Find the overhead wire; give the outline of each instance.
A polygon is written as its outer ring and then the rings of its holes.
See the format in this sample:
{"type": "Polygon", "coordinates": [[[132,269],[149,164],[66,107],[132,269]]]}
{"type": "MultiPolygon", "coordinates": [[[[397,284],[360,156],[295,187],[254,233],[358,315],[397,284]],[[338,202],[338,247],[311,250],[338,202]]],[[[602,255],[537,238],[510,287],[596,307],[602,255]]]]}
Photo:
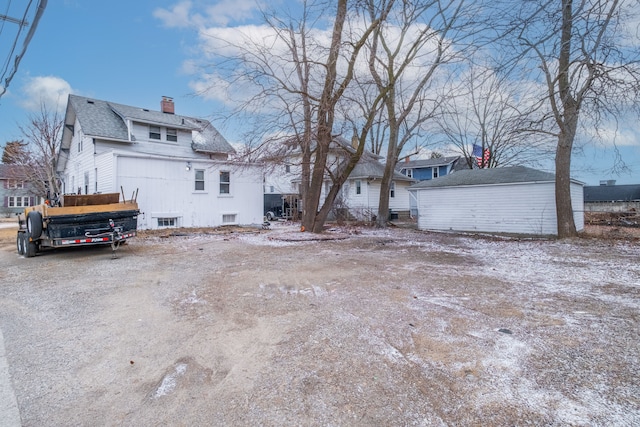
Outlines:
{"type": "Polygon", "coordinates": [[[19,64],[24,55],[33,36],[34,35],[40,19],[47,5],[47,0],[39,0],[34,19],[23,42],[21,51],[13,59],[13,66],[9,72],[10,65],[23,28],[26,24],[26,18],[34,0],[30,0],[20,22],[17,34],[12,46],[11,51],[7,57],[4,68],[0,77],[0,98],[5,93],[11,81],[17,72],[19,64]],[[3,80],[5,84],[1,84],[3,80]]]}

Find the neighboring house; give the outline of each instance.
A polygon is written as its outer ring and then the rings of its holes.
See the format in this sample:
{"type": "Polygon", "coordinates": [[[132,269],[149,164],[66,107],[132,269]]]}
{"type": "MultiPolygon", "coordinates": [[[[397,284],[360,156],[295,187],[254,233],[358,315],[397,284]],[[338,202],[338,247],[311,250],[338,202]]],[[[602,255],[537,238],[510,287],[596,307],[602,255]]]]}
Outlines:
{"type": "MultiPolygon", "coordinates": [[[[385,166],[375,159],[365,155],[356,166],[343,186],[341,196],[341,201],[348,210],[350,215],[360,220],[371,220],[377,216],[378,212],[381,184],[385,166]]],[[[389,219],[408,218],[410,214],[409,209],[409,187],[417,181],[397,172],[394,172],[389,198],[389,219]]]]}
{"type": "Polygon", "coordinates": [[[451,156],[449,157],[444,157],[431,159],[411,160],[407,157],[405,161],[399,162],[396,166],[396,170],[408,177],[420,181],[429,180],[447,175],[455,170],[462,169],[469,169],[462,156],[451,156]]]}
{"type": "MultiPolygon", "coordinates": [[[[340,214],[361,220],[370,220],[377,215],[381,182],[384,170],[384,165],[380,163],[381,157],[365,150],[360,160],[344,184],[334,204],[333,216],[340,214]]],[[[287,210],[291,211],[302,210],[302,205],[300,201],[301,164],[301,154],[299,149],[291,148],[285,153],[279,153],[277,157],[281,165],[277,165],[265,178],[264,190],[265,210],[270,202],[275,208],[280,198],[285,209],[285,216],[287,210]]],[[[409,198],[408,187],[416,181],[395,171],[390,192],[389,207],[391,216],[409,216],[409,198]]],[[[329,169],[337,167],[349,157],[355,150],[347,140],[341,137],[337,137],[331,142],[327,163],[329,169]]],[[[321,204],[332,186],[330,178],[327,176],[324,182],[321,197],[321,204]]]]}
{"type": "Polygon", "coordinates": [[[143,230],[169,227],[206,227],[236,224],[256,224],[262,222],[262,166],[230,161],[228,156],[235,152],[230,145],[207,120],[174,114],[173,99],[165,97],[161,101],[161,112],[73,95],[69,95],[61,144],[57,165],[64,193],[87,194],[117,192],[127,199],[136,197],[141,210],[137,225],[143,230]]]}
{"type": "MultiPolygon", "coordinates": [[[[517,167],[463,170],[435,180],[425,181],[413,185],[410,189],[416,196],[418,203],[418,228],[425,230],[442,230],[550,235],[557,235],[557,223],[555,197],[555,175],[526,167],[517,167]]],[[[584,229],[583,198],[583,183],[571,180],[571,195],[575,225],[578,231],[584,229]]]]}
{"type": "Polygon", "coordinates": [[[23,166],[8,164],[0,164],[0,200],[2,204],[0,207],[0,215],[8,217],[19,213],[23,211],[24,207],[36,205],[41,202],[40,197],[34,196],[34,192],[29,182],[24,179],[25,175],[22,171],[23,166]]]}
{"type": "Polygon", "coordinates": [[[585,211],[590,212],[619,212],[640,211],[640,185],[615,185],[615,181],[602,181],[600,186],[584,186],[584,201],[585,211]]]}

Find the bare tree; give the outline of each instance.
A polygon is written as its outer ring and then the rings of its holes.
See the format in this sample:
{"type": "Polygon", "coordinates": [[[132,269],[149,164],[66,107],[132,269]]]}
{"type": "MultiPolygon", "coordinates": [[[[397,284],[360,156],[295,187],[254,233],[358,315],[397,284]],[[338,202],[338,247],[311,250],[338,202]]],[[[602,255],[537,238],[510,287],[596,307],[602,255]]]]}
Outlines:
{"type": "Polygon", "coordinates": [[[26,149],[27,154],[18,158],[16,164],[24,166],[25,180],[29,181],[36,195],[44,197],[48,192],[55,193],[60,193],[59,183],[56,173],[56,157],[60,146],[63,120],[56,111],[51,111],[42,103],[39,113],[30,115],[28,125],[19,127],[25,139],[26,149]]]}
{"type": "MultiPolygon", "coordinates": [[[[389,19],[376,29],[369,48],[370,55],[369,68],[376,86],[381,93],[385,92],[384,107],[388,130],[387,148],[384,174],[382,179],[376,224],[379,227],[386,227],[389,207],[390,190],[393,176],[398,159],[407,142],[417,135],[426,121],[433,117],[439,102],[431,84],[439,77],[437,70],[459,57],[460,47],[455,44],[468,35],[460,28],[472,5],[462,0],[428,0],[414,2],[399,2],[394,10],[393,19],[389,19]]],[[[375,11],[374,5],[381,2],[369,1],[370,10],[375,11]]]]}
{"type": "Polygon", "coordinates": [[[4,149],[3,147],[2,163],[6,164],[10,164],[23,163],[26,159],[28,155],[26,145],[22,140],[18,141],[10,141],[6,143],[4,149]]]}
{"type": "MultiPolygon", "coordinates": [[[[640,9],[640,3],[636,0],[584,0],[577,2],[570,0],[540,0],[533,2],[521,3],[516,17],[511,21],[507,39],[517,41],[519,63],[524,65],[529,75],[538,69],[546,89],[546,97],[549,107],[548,126],[558,139],[555,151],[556,203],[559,237],[570,237],[576,235],[570,188],[571,159],[579,124],[585,116],[597,124],[605,116],[618,112],[626,106],[632,105],[637,108],[640,89],[639,53],[637,28],[628,32],[624,22],[633,21],[640,9]]],[[[510,10],[516,10],[510,2],[510,10]]]]}
{"type": "Polygon", "coordinates": [[[542,133],[537,125],[542,114],[539,93],[521,82],[509,81],[509,75],[500,75],[492,68],[475,65],[471,65],[454,87],[450,86],[445,87],[446,94],[440,107],[442,111],[435,120],[445,139],[444,143],[452,145],[462,153],[469,167],[491,168],[524,164],[531,166],[540,164],[542,160],[553,158],[553,144],[548,134],[542,133]],[[480,152],[479,158],[474,152],[474,148],[480,152]]]}
{"type": "Polygon", "coordinates": [[[372,112],[364,116],[353,130],[358,142],[354,150],[344,152],[344,159],[339,163],[329,163],[329,153],[336,135],[338,106],[354,78],[359,56],[366,41],[385,16],[393,1],[376,10],[372,20],[357,19],[364,15],[356,13],[357,3],[349,9],[347,0],[340,0],[335,4],[336,10],[331,31],[322,33],[315,25],[327,15],[327,3],[305,2],[301,18],[282,18],[283,14],[263,15],[269,31],[258,40],[248,34],[242,42],[232,46],[230,41],[225,45],[240,53],[227,58],[227,69],[231,71],[225,78],[230,84],[229,89],[251,86],[256,90],[238,106],[236,112],[251,115],[262,123],[268,123],[269,129],[261,125],[258,135],[262,138],[251,138],[244,156],[282,158],[290,150],[299,150],[301,157],[301,176],[300,191],[303,201],[302,225],[306,231],[321,232],[341,187],[357,163],[364,150],[368,129],[376,117],[372,112]],[[321,202],[324,184],[328,180],[333,184],[321,202]]]}

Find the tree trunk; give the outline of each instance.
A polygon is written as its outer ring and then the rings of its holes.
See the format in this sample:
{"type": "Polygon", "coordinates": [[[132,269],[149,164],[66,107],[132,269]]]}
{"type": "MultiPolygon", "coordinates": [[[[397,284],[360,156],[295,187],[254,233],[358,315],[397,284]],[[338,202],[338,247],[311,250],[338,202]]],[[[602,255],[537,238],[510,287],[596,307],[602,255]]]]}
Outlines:
{"type": "Polygon", "coordinates": [[[578,112],[573,109],[565,109],[565,115],[564,130],[559,134],[555,162],[555,186],[557,229],[559,238],[566,238],[573,237],[577,235],[571,199],[571,161],[572,149],[578,122],[578,112]]]}

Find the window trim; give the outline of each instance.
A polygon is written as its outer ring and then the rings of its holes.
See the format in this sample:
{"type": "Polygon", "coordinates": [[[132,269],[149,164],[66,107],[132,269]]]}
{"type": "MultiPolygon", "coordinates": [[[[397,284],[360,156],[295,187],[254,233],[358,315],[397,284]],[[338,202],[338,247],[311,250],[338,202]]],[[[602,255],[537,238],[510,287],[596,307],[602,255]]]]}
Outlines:
{"type": "Polygon", "coordinates": [[[152,140],[161,140],[161,132],[162,130],[160,126],[150,125],[149,126],[149,139],[152,140]],[[157,133],[153,131],[157,129],[157,133]]]}
{"type": "Polygon", "coordinates": [[[194,191],[199,192],[204,192],[206,189],[205,183],[206,179],[205,178],[205,170],[203,169],[194,169],[194,191]],[[202,178],[198,180],[198,173],[202,173],[202,178]],[[199,189],[198,186],[199,183],[201,183],[202,188],[199,189]]]}
{"type": "Polygon", "coordinates": [[[219,195],[223,196],[227,196],[231,195],[231,173],[230,171],[220,170],[219,175],[219,195]],[[224,177],[226,173],[227,181],[223,181],[223,175],[224,177]],[[227,191],[223,193],[223,186],[225,186],[227,191]]]}
{"type": "Polygon", "coordinates": [[[439,167],[433,167],[432,170],[432,178],[438,178],[439,176],[439,167]]]}
{"type": "Polygon", "coordinates": [[[361,195],[361,189],[362,185],[361,180],[356,180],[355,183],[355,189],[356,195],[361,195]]]}
{"type": "Polygon", "coordinates": [[[178,140],[178,132],[177,128],[166,128],[166,140],[169,142],[177,142],[178,140]]]}
{"type": "Polygon", "coordinates": [[[390,186],[390,198],[395,198],[395,194],[396,190],[395,181],[391,181],[390,186]]]}

